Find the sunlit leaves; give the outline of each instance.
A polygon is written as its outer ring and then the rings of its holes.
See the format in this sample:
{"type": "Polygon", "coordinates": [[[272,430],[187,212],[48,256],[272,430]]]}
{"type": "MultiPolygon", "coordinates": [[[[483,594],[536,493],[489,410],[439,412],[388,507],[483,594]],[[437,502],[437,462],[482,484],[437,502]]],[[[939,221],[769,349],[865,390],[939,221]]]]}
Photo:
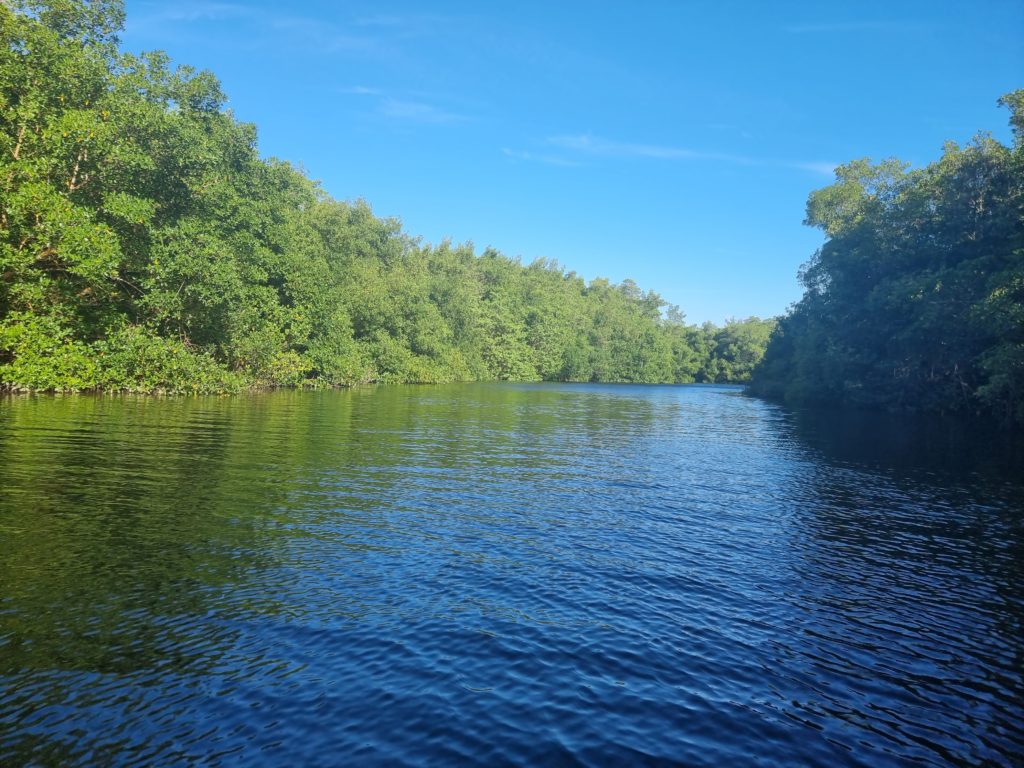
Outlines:
{"type": "Polygon", "coordinates": [[[255,129],[224,110],[225,96],[212,73],[173,65],[163,52],[135,55],[117,52],[116,41],[124,10],[117,0],[21,0],[0,9],[0,387],[182,392],[230,390],[245,386],[310,385],[487,379],[657,382],[742,379],[763,348],[761,336],[744,337],[739,326],[721,331],[738,339],[721,344],[716,330],[685,327],[678,312],[662,318],[663,299],[628,280],[616,286],[598,278],[589,284],[551,261],[525,266],[490,249],[477,256],[471,245],[428,247],[402,232],[399,221],[375,217],[367,203],[338,203],[290,164],[258,156],[255,129]]]}

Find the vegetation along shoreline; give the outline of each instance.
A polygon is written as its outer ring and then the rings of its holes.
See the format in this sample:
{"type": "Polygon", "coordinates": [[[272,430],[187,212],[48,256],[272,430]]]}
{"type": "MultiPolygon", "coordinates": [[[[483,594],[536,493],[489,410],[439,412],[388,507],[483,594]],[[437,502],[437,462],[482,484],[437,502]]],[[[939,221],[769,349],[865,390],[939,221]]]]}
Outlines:
{"type": "Polygon", "coordinates": [[[964,148],[948,143],[939,161],[914,171],[896,160],[851,162],[836,169],[836,183],[810,194],[806,223],[824,230],[826,242],[800,272],[805,296],[779,320],[753,317],[719,326],[687,324],[683,312],[631,281],[586,280],[551,260],[522,264],[490,248],[478,253],[471,244],[427,244],[403,231],[397,220],[376,217],[365,202],[338,202],[292,164],[258,155],[255,127],[235,119],[213,74],[172,63],[162,52],[133,55],[118,48],[125,12],[120,2],[0,3],[0,268],[0,392],[216,393],[266,388],[497,380],[636,383],[747,382],[753,394],[793,402],[964,414],[1024,425],[1024,244],[1022,236],[1024,90],[1003,96],[1016,135],[1013,148],[981,135],[964,148]]]}

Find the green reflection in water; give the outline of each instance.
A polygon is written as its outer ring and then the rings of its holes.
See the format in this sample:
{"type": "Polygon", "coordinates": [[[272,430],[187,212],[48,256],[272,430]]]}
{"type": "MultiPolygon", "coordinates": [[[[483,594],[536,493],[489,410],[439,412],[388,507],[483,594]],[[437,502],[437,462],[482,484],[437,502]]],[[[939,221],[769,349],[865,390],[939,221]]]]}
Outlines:
{"type": "MultiPolygon", "coordinates": [[[[654,403],[613,392],[589,394],[558,388],[457,385],[450,387],[386,387],[327,392],[284,391],[231,398],[17,397],[0,400],[0,580],[2,591],[0,675],[45,669],[123,673],[156,667],[195,672],[217,662],[218,650],[231,646],[234,630],[222,621],[219,637],[187,635],[196,624],[173,619],[216,611],[225,620],[233,615],[293,613],[304,609],[286,589],[267,582],[292,568],[309,567],[302,538],[328,541],[335,550],[331,567],[343,568],[342,558],[399,546],[402,536],[444,536],[444,530],[426,523],[403,531],[403,510],[414,504],[441,517],[452,473],[488,483],[511,471],[519,477],[556,472],[559,456],[570,460],[586,439],[625,440],[633,430],[650,428],[657,416],[654,403]]],[[[339,611],[345,613],[345,595],[336,595],[339,611]]],[[[359,617],[360,605],[349,605],[348,615],[359,617]]]]}

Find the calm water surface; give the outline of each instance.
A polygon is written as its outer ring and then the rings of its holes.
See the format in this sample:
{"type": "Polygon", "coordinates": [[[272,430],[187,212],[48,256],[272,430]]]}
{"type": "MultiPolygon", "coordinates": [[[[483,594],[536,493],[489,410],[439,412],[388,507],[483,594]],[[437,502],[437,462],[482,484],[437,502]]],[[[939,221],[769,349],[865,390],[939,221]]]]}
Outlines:
{"type": "Polygon", "coordinates": [[[281,393],[232,398],[9,398],[0,400],[0,765],[670,764],[698,765],[865,765],[1022,764],[1024,752],[1024,478],[1000,441],[957,444],[940,427],[792,413],[721,387],[463,385],[281,393]]]}

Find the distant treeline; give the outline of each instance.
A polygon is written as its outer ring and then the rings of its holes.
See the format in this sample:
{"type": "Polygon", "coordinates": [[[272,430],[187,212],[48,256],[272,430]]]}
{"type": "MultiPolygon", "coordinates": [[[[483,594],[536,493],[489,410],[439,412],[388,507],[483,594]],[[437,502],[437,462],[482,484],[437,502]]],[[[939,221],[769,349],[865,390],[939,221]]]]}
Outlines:
{"type": "Polygon", "coordinates": [[[687,326],[680,311],[628,280],[617,286],[600,279],[588,283],[552,262],[520,263],[489,249],[477,256],[470,245],[425,245],[402,232],[397,221],[374,217],[366,204],[335,201],[289,163],[259,158],[254,127],[237,121],[224,108],[225,98],[212,74],[172,65],[162,52],[133,56],[119,51],[116,35],[125,17],[120,0],[1,1],[0,15],[0,388],[21,390],[221,391],[263,386],[506,379],[645,382],[745,381],[762,354],[774,323],[753,318],[719,326],[687,326]]]}
{"type": "Polygon", "coordinates": [[[1015,139],[1012,149],[984,134],[964,148],[947,142],[941,160],[912,172],[895,159],[876,164],[861,159],[838,168],[836,183],[810,195],[806,223],[824,230],[828,240],[801,271],[804,297],[779,324],[751,387],[752,392],[802,402],[994,416],[1005,424],[1024,426],[1024,90],[1017,90],[999,101],[1010,110],[1015,139]]]}

